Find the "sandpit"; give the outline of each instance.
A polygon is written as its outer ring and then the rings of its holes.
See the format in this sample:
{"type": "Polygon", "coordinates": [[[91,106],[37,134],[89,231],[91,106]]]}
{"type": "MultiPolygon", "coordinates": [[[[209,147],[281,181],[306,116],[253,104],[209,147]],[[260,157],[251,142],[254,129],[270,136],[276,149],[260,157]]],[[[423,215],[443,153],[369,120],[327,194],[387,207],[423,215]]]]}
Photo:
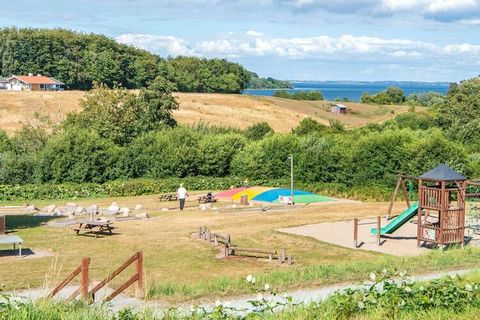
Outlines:
{"type": "MultiPolygon", "coordinates": [[[[359,249],[373,251],[398,256],[410,256],[419,255],[430,251],[430,249],[423,247],[418,247],[416,238],[417,228],[415,219],[406,223],[393,234],[382,236],[382,243],[379,247],[375,236],[371,236],[370,229],[376,227],[376,219],[366,219],[359,221],[358,229],[358,239],[359,249]]],[[[340,246],[354,249],[353,232],[353,220],[348,221],[343,221],[313,224],[287,228],[278,229],[278,231],[297,235],[311,237],[323,242],[334,244],[340,246]]],[[[382,218],[382,227],[388,223],[386,219],[382,218]]]]}

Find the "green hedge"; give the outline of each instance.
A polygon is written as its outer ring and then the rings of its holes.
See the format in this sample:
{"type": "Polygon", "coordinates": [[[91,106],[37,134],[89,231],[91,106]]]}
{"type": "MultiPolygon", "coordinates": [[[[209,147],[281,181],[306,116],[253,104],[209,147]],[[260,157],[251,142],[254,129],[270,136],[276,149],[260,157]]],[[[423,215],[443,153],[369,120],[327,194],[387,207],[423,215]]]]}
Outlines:
{"type": "MultiPolygon", "coordinates": [[[[175,192],[181,182],[191,191],[200,190],[210,191],[217,190],[226,190],[233,186],[237,187],[243,185],[243,180],[236,177],[213,178],[209,177],[190,177],[186,178],[152,179],[117,180],[102,184],[92,183],[37,184],[15,185],[0,185],[0,202],[17,201],[48,200],[67,199],[113,197],[138,196],[142,195],[175,192]]],[[[295,188],[317,193],[328,196],[370,201],[386,201],[390,199],[393,187],[378,185],[361,185],[350,187],[340,183],[305,183],[297,182],[295,188]]],[[[264,186],[289,188],[290,180],[274,179],[258,179],[248,181],[253,186],[264,186]]]]}

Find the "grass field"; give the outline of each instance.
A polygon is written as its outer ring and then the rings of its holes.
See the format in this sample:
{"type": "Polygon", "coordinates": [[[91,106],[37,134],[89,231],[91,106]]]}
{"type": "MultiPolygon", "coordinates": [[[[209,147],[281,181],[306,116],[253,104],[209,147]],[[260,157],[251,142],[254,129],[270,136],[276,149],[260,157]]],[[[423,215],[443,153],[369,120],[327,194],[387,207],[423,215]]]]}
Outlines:
{"type": "MultiPolygon", "coordinates": [[[[243,129],[255,123],[265,121],[269,123],[276,132],[287,132],[298,125],[299,121],[308,116],[312,117],[321,123],[328,125],[329,121],[335,119],[340,121],[348,127],[355,127],[364,125],[370,122],[380,122],[388,119],[397,114],[408,111],[406,106],[388,106],[368,105],[357,103],[345,103],[353,112],[347,115],[337,115],[329,112],[331,102],[325,101],[297,101],[272,97],[263,97],[240,95],[214,94],[174,94],[178,99],[181,108],[173,113],[180,124],[195,124],[201,122],[243,129]]],[[[0,127],[11,134],[24,124],[35,121],[35,114],[48,115],[54,123],[62,120],[67,112],[75,112],[80,110],[79,103],[85,92],[79,91],[49,92],[18,92],[0,91],[0,127]]]]}
{"type": "MultiPolygon", "coordinates": [[[[150,298],[174,303],[243,294],[250,292],[243,278],[248,274],[254,274],[260,283],[267,282],[280,289],[300,288],[338,282],[346,282],[364,279],[369,272],[381,269],[386,266],[396,266],[413,273],[442,269],[463,268],[479,265],[480,250],[473,248],[435,252],[417,257],[400,258],[366,251],[346,249],[309,238],[280,233],[277,228],[329,221],[371,216],[384,213],[388,203],[350,203],[313,205],[301,209],[263,212],[231,212],[199,211],[193,201],[187,204],[191,207],[182,213],[176,210],[160,211],[156,196],[127,197],[77,201],[81,205],[98,204],[104,208],[114,200],[121,206],[133,207],[138,203],[143,204],[153,217],[147,220],[116,222],[118,234],[98,239],[76,235],[68,228],[53,228],[45,226],[46,219],[23,215],[7,216],[7,226],[25,240],[24,247],[35,249],[48,249],[54,252],[53,257],[19,259],[15,257],[0,257],[0,279],[4,290],[42,286],[46,277],[50,283],[55,283],[78,265],[82,256],[91,256],[92,280],[100,280],[137,250],[144,250],[145,259],[146,281],[150,298]],[[202,241],[194,239],[192,235],[200,225],[207,225],[212,231],[231,234],[233,242],[240,246],[267,248],[284,248],[294,256],[295,264],[291,266],[282,266],[264,261],[244,258],[217,259],[218,249],[202,241]]],[[[163,202],[161,206],[175,206],[163,202]]],[[[37,205],[47,204],[38,201],[37,205]]]]}

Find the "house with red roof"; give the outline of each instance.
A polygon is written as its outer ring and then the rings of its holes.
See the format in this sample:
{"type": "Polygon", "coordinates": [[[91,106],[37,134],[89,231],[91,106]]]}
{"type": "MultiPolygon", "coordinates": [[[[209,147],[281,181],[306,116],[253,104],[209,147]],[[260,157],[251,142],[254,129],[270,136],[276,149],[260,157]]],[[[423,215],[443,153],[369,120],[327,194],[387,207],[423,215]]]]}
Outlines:
{"type": "Polygon", "coordinates": [[[32,73],[27,76],[13,76],[8,79],[8,83],[6,87],[7,90],[22,91],[22,90],[43,91],[55,91],[62,90],[63,83],[53,78],[44,76],[37,74],[35,77],[32,73]]]}

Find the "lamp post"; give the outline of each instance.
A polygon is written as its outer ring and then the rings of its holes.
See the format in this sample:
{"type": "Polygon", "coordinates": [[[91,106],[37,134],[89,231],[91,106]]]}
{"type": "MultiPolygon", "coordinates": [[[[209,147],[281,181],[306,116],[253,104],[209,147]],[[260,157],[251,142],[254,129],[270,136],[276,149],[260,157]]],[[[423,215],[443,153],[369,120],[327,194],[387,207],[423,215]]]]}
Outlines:
{"type": "Polygon", "coordinates": [[[290,170],[291,186],[290,184],[291,198],[292,204],[294,204],[294,182],[293,165],[293,154],[291,154],[289,155],[290,165],[290,170]]]}

